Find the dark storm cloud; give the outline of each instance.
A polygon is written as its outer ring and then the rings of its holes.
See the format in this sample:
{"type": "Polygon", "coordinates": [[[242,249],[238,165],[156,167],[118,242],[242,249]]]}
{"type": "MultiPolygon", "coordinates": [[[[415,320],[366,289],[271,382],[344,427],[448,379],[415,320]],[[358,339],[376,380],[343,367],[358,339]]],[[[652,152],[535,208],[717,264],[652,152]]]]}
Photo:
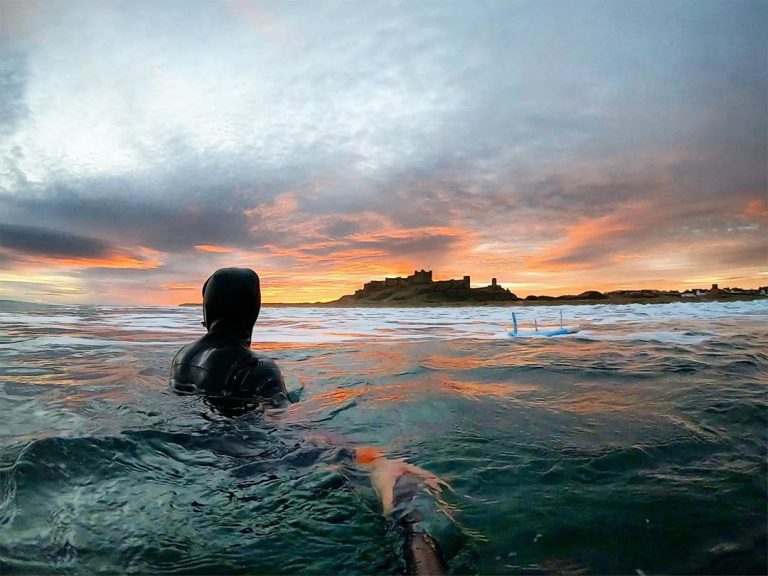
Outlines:
{"type": "Polygon", "coordinates": [[[24,225],[0,223],[0,253],[10,258],[11,262],[22,265],[31,263],[58,264],[83,268],[89,267],[120,268],[140,268],[147,269],[159,267],[162,263],[140,248],[135,250],[103,241],[97,238],[83,236],[62,231],[24,225]]]}
{"type": "Polygon", "coordinates": [[[54,256],[93,258],[103,257],[109,254],[112,247],[106,242],[96,239],[48,229],[36,227],[0,223],[0,248],[7,249],[28,254],[54,256]]]}
{"type": "Polygon", "coordinates": [[[230,189],[215,185],[205,187],[192,183],[185,177],[163,183],[168,189],[147,195],[136,182],[118,179],[101,179],[91,182],[60,185],[22,196],[11,196],[4,199],[4,210],[19,222],[54,221],[61,227],[73,230],[84,230],[118,244],[140,245],[164,251],[187,250],[198,244],[248,245],[248,223],[242,211],[259,201],[252,196],[238,194],[230,189]]]}

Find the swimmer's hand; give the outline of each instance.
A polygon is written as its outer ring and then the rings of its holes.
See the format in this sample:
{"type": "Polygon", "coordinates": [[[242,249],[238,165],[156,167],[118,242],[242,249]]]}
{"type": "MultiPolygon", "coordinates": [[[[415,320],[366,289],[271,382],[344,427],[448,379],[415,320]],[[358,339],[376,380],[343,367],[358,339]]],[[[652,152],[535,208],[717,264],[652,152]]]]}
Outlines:
{"type": "Polygon", "coordinates": [[[394,488],[398,478],[405,475],[415,476],[423,481],[427,489],[438,493],[444,488],[451,488],[446,482],[430,472],[409,463],[401,459],[388,459],[381,450],[370,447],[356,448],[355,461],[369,468],[371,475],[371,482],[381,501],[384,515],[389,515],[394,507],[394,488]]]}

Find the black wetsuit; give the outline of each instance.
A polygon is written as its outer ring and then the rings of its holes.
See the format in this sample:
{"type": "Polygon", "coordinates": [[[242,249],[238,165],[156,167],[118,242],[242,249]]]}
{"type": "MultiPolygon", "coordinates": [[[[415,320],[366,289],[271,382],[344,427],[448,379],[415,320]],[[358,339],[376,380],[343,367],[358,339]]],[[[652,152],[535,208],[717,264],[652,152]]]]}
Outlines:
{"type": "Polygon", "coordinates": [[[250,269],[227,268],[216,271],[203,286],[203,302],[204,324],[208,331],[205,336],[179,350],[172,361],[170,387],[178,394],[200,394],[217,407],[237,409],[265,403],[275,406],[282,406],[289,402],[284,382],[277,364],[272,360],[261,356],[250,349],[252,331],[260,310],[261,301],[258,275],[250,269]]]}

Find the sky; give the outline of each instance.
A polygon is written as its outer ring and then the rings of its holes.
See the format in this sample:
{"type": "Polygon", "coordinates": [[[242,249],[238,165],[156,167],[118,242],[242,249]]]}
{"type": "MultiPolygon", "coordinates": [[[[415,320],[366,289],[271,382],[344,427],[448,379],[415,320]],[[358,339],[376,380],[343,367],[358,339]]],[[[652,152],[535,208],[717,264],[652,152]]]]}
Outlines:
{"type": "Polygon", "coordinates": [[[436,280],[471,276],[473,286],[489,285],[492,276],[519,296],[633,288],[752,287],[768,285],[768,3],[761,1],[530,1],[301,2],[2,0],[0,4],[0,298],[45,302],[162,305],[201,301],[200,286],[215,269],[228,266],[251,267],[260,274],[265,302],[327,301],[354,291],[367,281],[431,268],[436,280]]]}

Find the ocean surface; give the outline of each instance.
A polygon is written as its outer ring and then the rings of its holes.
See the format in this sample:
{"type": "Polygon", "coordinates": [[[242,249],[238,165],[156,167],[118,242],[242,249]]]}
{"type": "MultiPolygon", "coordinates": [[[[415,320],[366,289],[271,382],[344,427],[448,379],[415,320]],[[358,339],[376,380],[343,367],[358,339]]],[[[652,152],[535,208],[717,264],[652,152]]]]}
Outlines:
{"type": "Polygon", "coordinates": [[[374,446],[436,474],[451,485],[427,523],[456,574],[755,574],[767,572],[768,301],[514,308],[522,327],[558,325],[561,309],[566,324],[582,326],[579,334],[550,338],[509,338],[511,307],[374,309],[264,308],[255,329],[253,348],[278,360],[289,387],[301,400],[286,410],[231,418],[215,413],[197,398],[173,396],[166,387],[171,357],[181,345],[203,334],[199,308],[0,305],[0,574],[47,574],[146,573],[394,574],[403,570],[400,532],[383,514],[365,468],[350,461],[347,448],[374,446]]]}

